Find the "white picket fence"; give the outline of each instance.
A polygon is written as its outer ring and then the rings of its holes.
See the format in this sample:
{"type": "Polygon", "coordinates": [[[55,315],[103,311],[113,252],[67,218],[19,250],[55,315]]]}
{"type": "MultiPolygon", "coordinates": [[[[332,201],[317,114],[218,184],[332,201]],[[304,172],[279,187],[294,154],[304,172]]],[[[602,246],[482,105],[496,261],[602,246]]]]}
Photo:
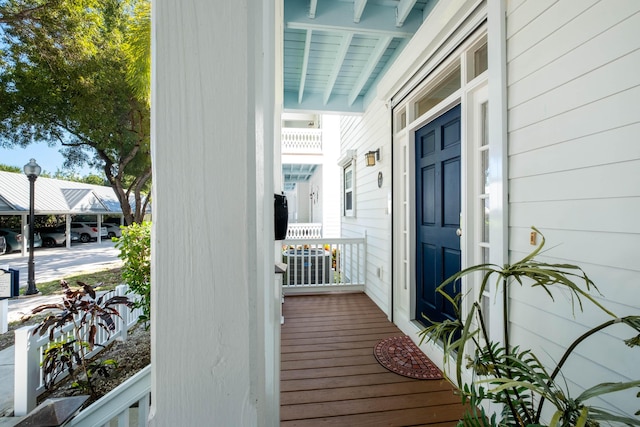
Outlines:
{"type": "MultiPolygon", "coordinates": [[[[35,409],[37,397],[45,391],[42,368],[43,354],[50,342],[48,332],[42,336],[34,336],[32,332],[36,326],[26,326],[15,331],[15,363],[14,386],[14,416],[23,416],[35,409]]],[[[128,330],[137,323],[139,317],[142,313],[142,309],[130,310],[124,306],[117,307],[122,318],[116,318],[115,329],[109,332],[99,327],[95,342],[97,344],[87,357],[91,357],[100,352],[102,348],[115,340],[126,341],[128,330]]],[[[129,289],[128,285],[118,285],[115,290],[104,293],[107,299],[113,296],[127,296],[131,300],[135,300],[138,296],[127,293],[129,289]]],[[[73,333],[73,324],[69,323],[64,328],[56,330],[54,337],[56,341],[63,342],[72,337],[73,333]]],[[[66,373],[59,376],[56,381],[59,381],[66,377],[66,373]]],[[[78,320],[82,313],[77,315],[78,320]]]]}
{"type": "Polygon", "coordinates": [[[282,240],[282,262],[288,265],[283,280],[283,294],[308,293],[334,291],[363,291],[365,286],[366,260],[366,237],[361,238],[293,239],[282,240]]]}

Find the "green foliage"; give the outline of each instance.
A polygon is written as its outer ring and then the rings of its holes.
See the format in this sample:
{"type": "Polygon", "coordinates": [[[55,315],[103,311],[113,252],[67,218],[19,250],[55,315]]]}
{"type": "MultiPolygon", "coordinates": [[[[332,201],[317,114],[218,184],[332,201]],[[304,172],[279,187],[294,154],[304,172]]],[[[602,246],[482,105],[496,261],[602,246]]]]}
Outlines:
{"type": "Polygon", "coordinates": [[[151,76],[151,2],[140,2],[135,5],[132,25],[125,44],[125,51],[129,58],[129,66],[127,72],[127,80],[138,97],[150,104],[151,76]]]}
{"type": "Polygon", "coordinates": [[[15,173],[23,173],[23,172],[21,168],[16,166],[11,166],[3,164],[0,164],[0,171],[10,172],[15,173]]]}
{"type": "Polygon", "coordinates": [[[131,308],[132,304],[127,297],[115,296],[106,299],[104,295],[98,297],[93,287],[79,281],[80,289],[71,289],[65,280],[59,283],[64,290],[62,302],[57,304],[50,303],[40,305],[32,310],[32,315],[51,310],[56,311],[47,315],[34,329],[33,333],[41,335],[49,334],[50,343],[43,356],[43,380],[46,388],[50,388],[62,373],[67,372],[74,380],[73,385],[95,395],[93,380],[96,376],[108,377],[111,369],[116,366],[113,360],[103,361],[91,361],[89,355],[96,344],[96,336],[99,328],[110,334],[115,328],[115,318],[121,317],[116,307],[122,305],[131,308]],[[72,336],[63,342],[55,341],[54,334],[57,329],[61,330],[70,322],[72,326],[72,336]],[[84,376],[80,377],[77,372],[82,372],[84,376]]]}
{"type": "Polygon", "coordinates": [[[589,404],[588,400],[606,394],[640,387],[640,380],[615,383],[601,383],[589,388],[576,397],[571,397],[564,381],[557,380],[563,366],[579,344],[610,326],[622,324],[631,328],[633,336],[623,342],[633,348],[640,345],[640,315],[618,317],[598,302],[590,292],[597,291],[597,287],[580,267],[568,264],[551,264],[538,261],[536,257],[542,251],[545,241],[543,235],[540,246],[529,255],[514,264],[502,266],[490,264],[477,265],[461,271],[441,284],[437,290],[455,309],[458,321],[433,322],[421,332],[421,339],[440,343],[444,349],[444,363],[455,360],[455,373],[463,401],[473,408],[458,425],[463,426],[539,426],[544,403],[552,405],[555,410],[549,427],[596,426],[603,422],[614,422],[632,426],[640,426],[640,419],[615,414],[589,404]],[[583,310],[583,303],[591,303],[612,318],[592,328],[568,344],[563,355],[553,368],[545,366],[532,351],[510,346],[508,288],[517,285],[542,289],[553,301],[552,289],[561,288],[570,296],[573,309],[583,310]],[[482,310],[481,299],[487,286],[494,283],[503,296],[503,343],[492,342],[486,329],[487,320],[482,310]],[[472,295],[458,294],[452,297],[446,288],[463,277],[478,272],[483,274],[476,300],[472,295]],[[504,409],[500,420],[494,415],[489,418],[479,407],[485,401],[501,404],[504,409]],[[476,378],[470,385],[462,380],[463,367],[471,370],[476,378]],[[468,312],[463,316],[461,309],[464,300],[470,300],[468,312]],[[471,357],[464,350],[469,348],[475,349],[471,357]]]}
{"type": "Polygon", "coordinates": [[[126,78],[134,59],[128,49],[127,40],[136,23],[132,10],[149,0],[58,0],[54,2],[42,0],[6,0],[0,4],[0,85],[0,144],[7,146],[26,146],[36,141],[46,142],[51,146],[62,146],[66,169],[82,164],[101,169],[119,199],[127,223],[141,221],[149,200],[145,194],[150,188],[151,170],[150,147],[150,108],[147,100],[140,97],[126,78]]]}
{"type": "Polygon", "coordinates": [[[151,222],[144,222],[140,224],[135,223],[126,227],[122,227],[122,236],[117,240],[115,245],[120,251],[119,258],[123,260],[122,274],[122,278],[129,286],[131,292],[141,296],[142,298],[134,303],[136,308],[143,308],[143,313],[140,317],[141,320],[146,321],[150,320],[151,274],[151,268],[150,264],[151,256],[151,222]]]}

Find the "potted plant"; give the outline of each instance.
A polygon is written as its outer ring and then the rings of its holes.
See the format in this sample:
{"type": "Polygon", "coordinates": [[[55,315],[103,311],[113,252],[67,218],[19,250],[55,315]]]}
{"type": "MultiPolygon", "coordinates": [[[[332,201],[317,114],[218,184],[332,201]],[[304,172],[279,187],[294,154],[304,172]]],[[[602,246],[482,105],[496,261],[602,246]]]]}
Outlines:
{"type": "Polygon", "coordinates": [[[433,322],[420,333],[422,339],[442,343],[446,365],[451,360],[455,360],[455,373],[463,403],[468,403],[469,409],[458,426],[542,426],[543,406],[553,405],[548,426],[597,426],[601,422],[610,422],[640,427],[640,419],[613,413],[590,404],[589,399],[606,394],[640,386],[640,380],[596,384],[574,397],[569,394],[561,374],[563,366],[579,344],[612,325],[622,324],[631,328],[633,336],[623,342],[630,347],[640,347],[640,315],[618,317],[601,304],[590,294],[598,289],[581,268],[568,264],[550,264],[536,260],[546,242],[542,236],[541,243],[531,254],[511,265],[482,264],[462,270],[441,284],[437,290],[455,309],[458,319],[433,322]],[[574,306],[583,309],[583,301],[593,304],[612,318],[592,328],[571,342],[555,366],[545,366],[532,350],[510,345],[508,289],[514,285],[535,287],[542,290],[553,300],[552,288],[560,287],[568,290],[574,306]],[[480,299],[485,289],[493,283],[503,291],[502,342],[491,341],[486,326],[487,322],[480,299]],[[458,293],[452,296],[445,288],[459,289],[459,278],[478,272],[483,276],[477,298],[470,294],[458,293]],[[502,414],[487,414],[481,404],[490,402],[502,405],[502,414]],[[471,383],[463,381],[464,362],[475,378],[471,383]],[[467,314],[461,311],[463,300],[471,298],[467,314]],[[474,355],[464,353],[468,343],[473,343],[474,355]]]}

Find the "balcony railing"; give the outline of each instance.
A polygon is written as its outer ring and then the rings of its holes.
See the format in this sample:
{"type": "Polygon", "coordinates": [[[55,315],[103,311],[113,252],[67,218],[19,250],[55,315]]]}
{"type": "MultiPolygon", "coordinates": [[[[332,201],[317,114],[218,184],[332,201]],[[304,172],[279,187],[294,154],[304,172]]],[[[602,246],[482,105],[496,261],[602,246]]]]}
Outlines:
{"type": "Polygon", "coordinates": [[[287,270],[284,275],[283,282],[283,292],[287,294],[321,292],[341,290],[346,291],[364,291],[365,279],[366,253],[365,248],[366,238],[360,238],[347,239],[339,238],[333,239],[298,239],[284,240],[282,248],[282,262],[287,264],[287,270]]]}
{"type": "Polygon", "coordinates": [[[147,365],[144,369],[82,411],[68,423],[66,427],[85,426],[108,426],[112,425],[123,426],[146,426],[148,421],[151,393],[151,365],[147,365]]]}
{"type": "Polygon", "coordinates": [[[286,239],[316,239],[322,237],[322,223],[289,223],[287,231],[286,239]]]}
{"type": "Polygon", "coordinates": [[[282,143],[282,154],[322,154],[322,130],[318,129],[308,129],[284,128],[281,133],[282,143]]]}

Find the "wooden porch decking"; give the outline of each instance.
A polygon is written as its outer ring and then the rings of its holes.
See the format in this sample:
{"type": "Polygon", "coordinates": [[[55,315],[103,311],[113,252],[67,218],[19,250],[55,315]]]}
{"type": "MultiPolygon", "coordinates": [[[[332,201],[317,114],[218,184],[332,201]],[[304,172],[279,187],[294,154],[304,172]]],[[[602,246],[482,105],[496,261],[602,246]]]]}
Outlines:
{"type": "Polygon", "coordinates": [[[286,297],[283,309],[285,321],[281,331],[281,426],[454,426],[464,412],[459,396],[454,395],[454,387],[446,380],[416,380],[395,374],[380,366],[373,354],[373,348],[380,339],[403,334],[364,293],[286,297]]]}

